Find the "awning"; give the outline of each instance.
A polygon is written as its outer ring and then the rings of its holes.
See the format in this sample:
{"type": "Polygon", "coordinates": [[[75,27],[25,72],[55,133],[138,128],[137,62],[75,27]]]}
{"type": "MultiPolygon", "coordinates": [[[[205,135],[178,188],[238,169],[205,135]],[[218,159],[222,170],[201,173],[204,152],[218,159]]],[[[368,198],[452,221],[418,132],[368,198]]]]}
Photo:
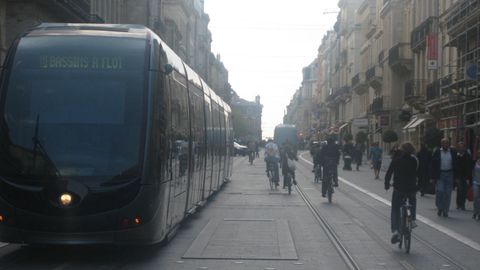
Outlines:
{"type": "Polygon", "coordinates": [[[424,118],[418,118],[415,122],[408,127],[408,131],[415,131],[416,127],[423,123],[426,119],[424,118]]]}
{"type": "Polygon", "coordinates": [[[402,129],[405,131],[413,124],[417,121],[418,118],[414,118],[408,122],[402,129]]]}
{"type": "Polygon", "coordinates": [[[338,130],[340,131],[347,126],[348,126],[349,123],[347,123],[349,122],[345,123],[340,126],[339,126],[338,130]]]}

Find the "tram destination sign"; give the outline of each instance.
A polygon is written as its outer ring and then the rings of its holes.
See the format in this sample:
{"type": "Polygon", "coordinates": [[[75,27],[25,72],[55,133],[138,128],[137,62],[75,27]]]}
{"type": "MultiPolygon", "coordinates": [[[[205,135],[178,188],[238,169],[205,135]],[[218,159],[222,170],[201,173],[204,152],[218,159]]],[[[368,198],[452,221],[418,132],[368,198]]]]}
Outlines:
{"type": "Polygon", "coordinates": [[[125,65],[124,57],[118,56],[100,56],[102,57],[94,56],[62,56],[44,55],[40,57],[39,62],[40,68],[45,69],[88,69],[111,70],[122,70],[125,65]]]}

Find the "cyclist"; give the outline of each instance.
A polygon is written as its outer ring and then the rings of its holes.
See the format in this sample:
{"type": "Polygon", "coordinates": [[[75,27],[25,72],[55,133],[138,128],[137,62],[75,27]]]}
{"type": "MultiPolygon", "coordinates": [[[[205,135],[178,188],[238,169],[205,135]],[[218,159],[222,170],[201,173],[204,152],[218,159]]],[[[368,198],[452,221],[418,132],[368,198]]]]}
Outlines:
{"type": "Polygon", "coordinates": [[[415,222],[416,216],[416,194],[417,188],[416,183],[416,179],[419,162],[415,154],[415,149],[410,142],[406,142],[401,145],[395,158],[392,160],[385,176],[385,188],[387,191],[390,187],[390,180],[393,173],[393,184],[394,190],[392,195],[391,208],[391,230],[393,234],[391,239],[391,243],[394,244],[400,241],[399,235],[400,221],[400,208],[404,200],[407,198],[412,206],[412,228],[417,226],[415,222]]]}
{"type": "MultiPolygon", "coordinates": [[[[330,175],[327,173],[332,172],[333,174],[334,186],[338,187],[338,180],[337,167],[339,163],[340,157],[340,147],[335,143],[335,139],[330,135],[327,139],[327,144],[321,148],[320,153],[321,163],[324,169],[324,177],[330,175]]],[[[322,197],[326,197],[326,193],[327,189],[326,185],[325,185],[327,181],[322,181],[322,197]]]]}
{"type": "Polygon", "coordinates": [[[279,178],[279,172],[278,163],[280,158],[279,153],[279,149],[276,143],[271,139],[270,138],[265,146],[264,159],[266,163],[266,171],[268,176],[268,168],[269,163],[273,163],[274,165],[274,181],[276,186],[278,186],[279,178]]]}
{"type": "Polygon", "coordinates": [[[322,145],[319,143],[315,144],[314,145],[314,149],[312,157],[313,159],[313,167],[312,172],[316,175],[313,177],[317,177],[316,173],[321,180],[322,178],[322,160],[321,151],[322,145]]]}
{"type": "Polygon", "coordinates": [[[287,173],[288,175],[289,173],[292,178],[293,183],[296,183],[295,178],[295,170],[294,170],[288,166],[288,159],[293,160],[298,160],[294,153],[293,147],[288,140],[287,140],[282,146],[280,150],[280,159],[282,171],[283,179],[283,186],[284,190],[286,187],[287,173]]]}

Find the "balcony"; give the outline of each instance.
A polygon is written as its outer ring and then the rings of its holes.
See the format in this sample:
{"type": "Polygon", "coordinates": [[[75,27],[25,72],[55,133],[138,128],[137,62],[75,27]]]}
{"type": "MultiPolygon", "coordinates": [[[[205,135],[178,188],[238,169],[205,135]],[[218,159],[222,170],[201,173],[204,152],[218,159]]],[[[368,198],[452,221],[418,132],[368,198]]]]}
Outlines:
{"type": "Polygon", "coordinates": [[[390,67],[396,72],[401,74],[405,74],[409,73],[413,71],[413,59],[411,50],[408,43],[399,43],[390,49],[388,55],[388,62],[390,67]]]}
{"type": "Polygon", "coordinates": [[[426,110],[425,109],[425,96],[424,94],[427,82],[425,79],[414,79],[410,80],[405,83],[404,94],[404,98],[405,102],[417,110],[422,111],[426,110]]]}
{"type": "Polygon", "coordinates": [[[351,82],[352,86],[352,90],[355,91],[356,94],[360,95],[366,93],[368,89],[368,85],[366,82],[366,80],[365,73],[361,72],[363,73],[358,73],[352,78],[351,82]]]}
{"type": "Polygon", "coordinates": [[[459,4],[454,8],[453,8],[448,17],[447,22],[447,30],[450,35],[453,35],[459,31],[463,31],[462,29],[464,25],[470,25],[471,20],[477,20],[480,15],[480,0],[467,0],[469,1],[458,2],[459,4]]]}
{"type": "Polygon", "coordinates": [[[415,52],[422,50],[426,47],[426,37],[434,31],[434,27],[438,22],[438,18],[436,17],[432,17],[432,16],[428,18],[417,27],[411,32],[411,49],[415,52]]]}
{"type": "Polygon", "coordinates": [[[431,83],[426,86],[426,102],[431,101],[440,97],[441,96],[440,85],[440,84],[438,80],[431,83]]]}
{"type": "Polygon", "coordinates": [[[371,105],[370,106],[370,112],[374,114],[380,114],[387,111],[391,110],[391,107],[390,96],[382,96],[378,97],[375,97],[373,100],[371,105]]]}
{"type": "Polygon", "coordinates": [[[374,66],[370,68],[369,68],[366,73],[366,79],[367,83],[375,89],[377,90],[381,90],[382,86],[382,71],[380,67],[378,66],[374,66]]]}
{"type": "Polygon", "coordinates": [[[428,82],[424,79],[413,79],[406,82],[405,85],[404,93],[404,97],[406,101],[418,99],[422,98],[424,90],[422,90],[426,88],[426,82],[428,82]]]}

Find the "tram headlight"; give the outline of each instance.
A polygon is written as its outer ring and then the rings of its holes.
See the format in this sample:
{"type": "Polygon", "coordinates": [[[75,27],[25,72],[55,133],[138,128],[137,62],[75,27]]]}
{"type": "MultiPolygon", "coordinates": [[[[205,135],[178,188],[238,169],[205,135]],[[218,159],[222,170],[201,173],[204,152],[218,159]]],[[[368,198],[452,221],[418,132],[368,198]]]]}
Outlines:
{"type": "Polygon", "coordinates": [[[59,198],[59,201],[62,206],[69,206],[72,202],[72,195],[68,193],[62,193],[59,198]]]}

